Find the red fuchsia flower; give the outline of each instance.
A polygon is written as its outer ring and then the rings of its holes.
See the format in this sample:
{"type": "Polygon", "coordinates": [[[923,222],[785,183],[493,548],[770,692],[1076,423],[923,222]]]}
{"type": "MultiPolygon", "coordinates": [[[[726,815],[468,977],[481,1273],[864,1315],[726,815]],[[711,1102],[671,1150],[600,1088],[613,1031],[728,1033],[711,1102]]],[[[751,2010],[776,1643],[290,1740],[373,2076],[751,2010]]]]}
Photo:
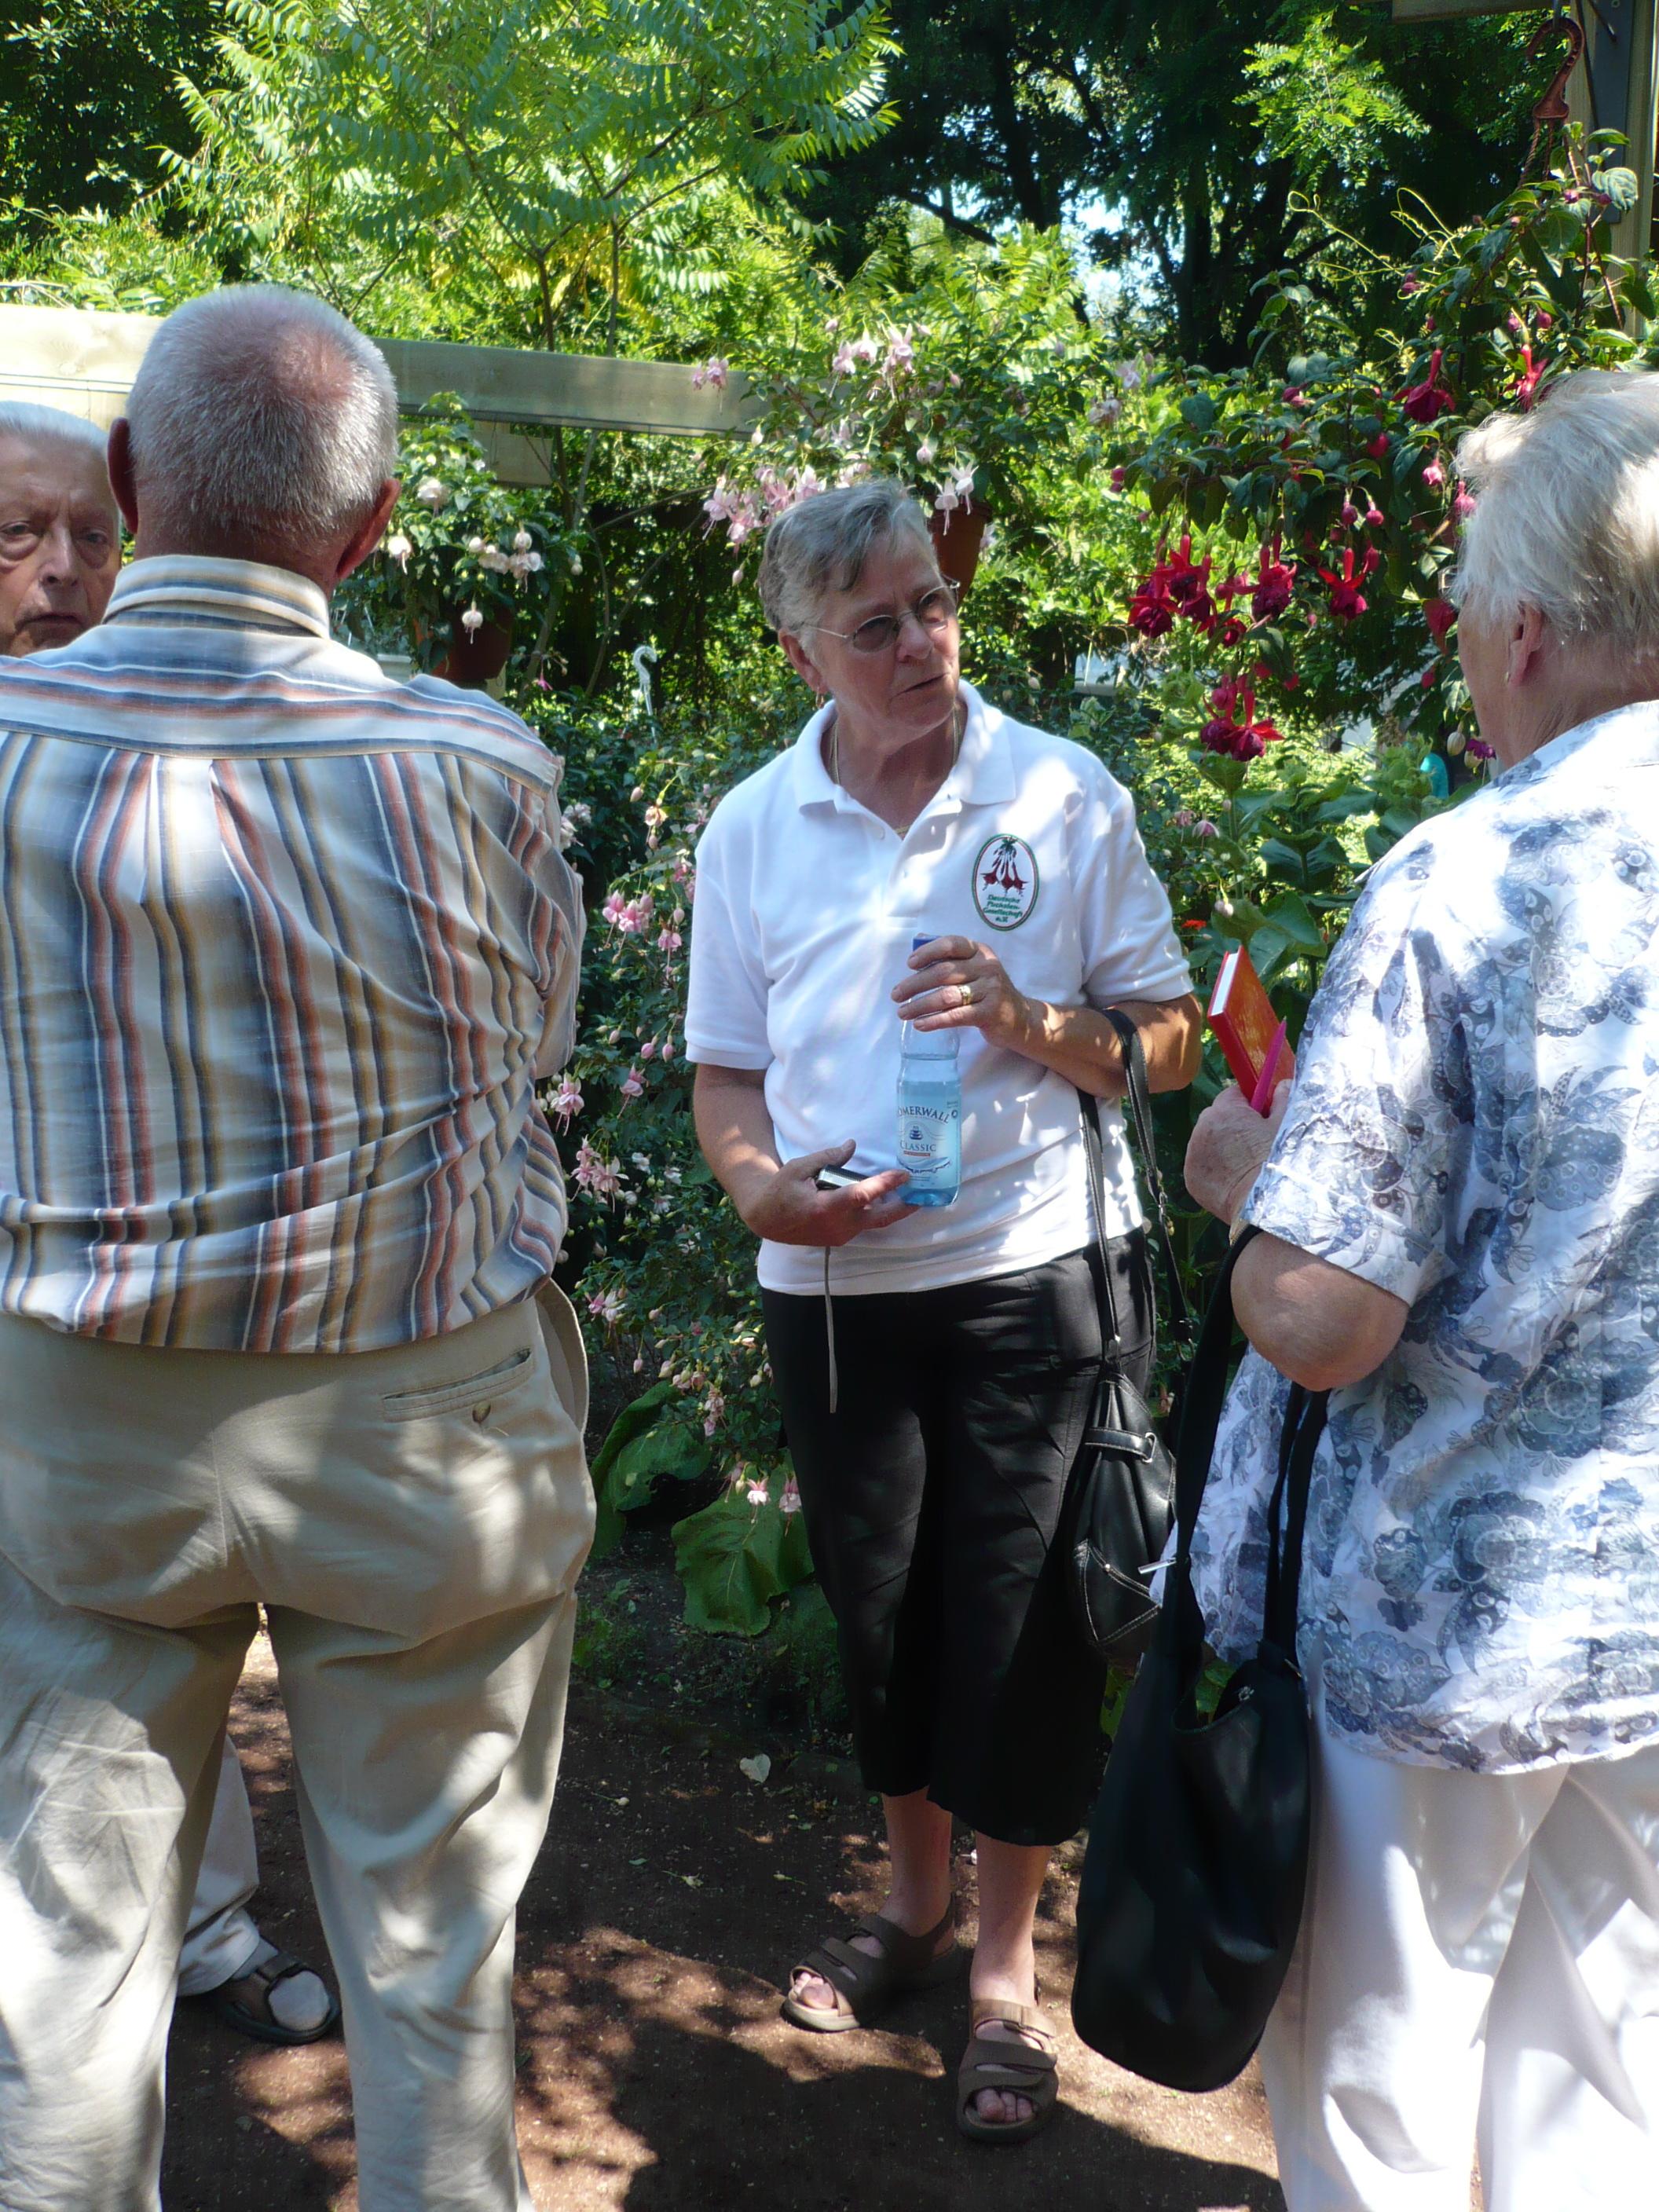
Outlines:
{"type": "Polygon", "coordinates": [[[1283,613],[1291,603],[1297,567],[1280,559],[1280,537],[1276,532],[1269,545],[1263,545],[1260,550],[1256,583],[1251,595],[1252,614],[1257,622],[1269,622],[1283,613]]]}
{"type": "Polygon", "coordinates": [[[1130,625],[1149,639],[1164,635],[1174,625],[1178,610],[1168,592],[1165,579],[1157,568],[1137,589],[1131,600],[1128,617],[1130,625]]]}
{"type": "Polygon", "coordinates": [[[1286,386],[1281,394],[1283,403],[1297,409],[1304,409],[1308,404],[1304,389],[1296,386],[1286,386]]]}
{"type": "Polygon", "coordinates": [[[1383,514],[1372,501],[1361,520],[1367,527],[1375,528],[1382,526],[1384,521],[1383,514]]]}
{"type": "Polygon", "coordinates": [[[1221,678],[1210,692],[1210,702],[1219,716],[1231,717],[1243,689],[1244,678],[1237,676],[1228,676],[1221,678]]]}
{"type": "Polygon", "coordinates": [[[1431,489],[1438,489],[1444,483],[1444,471],[1439,461],[1432,459],[1424,465],[1422,475],[1424,484],[1431,489]]]}
{"type": "Polygon", "coordinates": [[[1200,564],[1192,560],[1192,544],[1190,533],[1182,534],[1175,560],[1167,564],[1166,574],[1167,588],[1171,598],[1185,610],[1199,598],[1208,599],[1208,580],[1212,567],[1212,556],[1206,555],[1200,564]]]}
{"type": "Polygon", "coordinates": [[[1366,451],[1370,457],[1379,460],[1386,458],[1389,451],[1391,442],[1387,431],[1380,431],[1367,443],[1366,451]]]}
{"type": "Polygon", "coordinates": [[[1269,720],[1256,718],[1254,686],[1245,680],[1235,702],[1240,712],[1237,719],[1231,709],[1205,725],[1200,732],[1201,744],[1209,750],[1247,763],[1262,756],[1268,743],[1277,741],[1281,734],[1269,720]]]}
{"type": "Polygon", "coordinates": [[[1544,373],[1545,363],[1541,362],[1534,365],[1530,345],[1523,345],[1521,350],[1525,370],[1515,386],[1514,398],[1521,411],[1528,411],[1533,404],[1538,385],[1544,373]]]}
{"type": "Polygon", "coordinates": [[[1401,281],[1400,290],[1402,296],[1409,296],[1421,289],[1422,280],[1419,276],[1408,273],[1401,281]]]}
{"type": "Polygon", "coordinates": [[[1534,320],[1537,328],[1540,332],[1547,331],[1553,327],[1554,319],[1553,314],[1546,308],[1535,311],[1534,320]]]}
{"type": "Polygon", "coordinates": [[[1115,491],[1120,491],[1123,489],[1126,479],[1127,471],[1124,465],[1120,465],[1114,467],[1110,476],[1110,487],[1115,491]]]}
{"type": "Polygon", "coordinates": [[[1433,422],[1441,414],[1454,410],[1456,398],[1449,386],[1439,381],[1443,350],[1436,347],[1431,356],[1427,377],[1420,383],[1405,389],[1396,395],[1409,419],[1424,425],[1433,422]]]}
{"type": "Polygon", "coordinates": [[[1493,749],[1490,744],[1477,738],[1471,738],[1467,742],[1466,750],[1468,757],[1479,761],[1487,761],[1495,757],[1493,749]]]}
{"type": "Polygon", "coordinates": [[[1461,523],[1469,519],[1475,511],[1475,501],[1460,480],[1452,504],[1452,514],[1455,520],[1461,523]]]}
{"type": "Polygon", "coordinates": [[[1344,550],[1342,571],[1340,575],[1322,567],[1319,573],[1329,588],[1331,614],[1340,620],[1352,621],[1365,611],[1368,603],[1360,586],[1377,564],[1379,556],[1375,547],[1367,548],[1356,574],[1355,550],[1351,546],[1344,550]]]}
{"type": "Polygon", "coordinates": [[[1441,595],[1425,603],[1423,611],[1425,624],[1437,647],[1443,648],[1446,639],[1456,619],[1456,609],[1449,600],[1441,595]]]}
{"type": "Polygon", "coordinates": [[[1222,621],[1213,634],[1218,646],[1224,649],[1231,649],[1241,642],[1249,633],[1249,626],[1241,616],[1229,613],[1222,621]]]}

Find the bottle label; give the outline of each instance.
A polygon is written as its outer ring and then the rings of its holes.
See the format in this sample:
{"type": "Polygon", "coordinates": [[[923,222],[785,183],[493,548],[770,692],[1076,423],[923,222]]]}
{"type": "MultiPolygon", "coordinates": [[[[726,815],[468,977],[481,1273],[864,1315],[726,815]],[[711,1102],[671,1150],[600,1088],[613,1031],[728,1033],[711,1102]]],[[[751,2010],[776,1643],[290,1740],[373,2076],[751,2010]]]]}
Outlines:
{"type": "Polygon", "coordinates": [[[953,1188],[959,1177],[960,1103],[957,1101],[921,1100],[914,1097],[900,1100],[898,1116],[898,1164],[908,1171],[914,1181],[930,1183],[948,1182],[953,1188]]]}

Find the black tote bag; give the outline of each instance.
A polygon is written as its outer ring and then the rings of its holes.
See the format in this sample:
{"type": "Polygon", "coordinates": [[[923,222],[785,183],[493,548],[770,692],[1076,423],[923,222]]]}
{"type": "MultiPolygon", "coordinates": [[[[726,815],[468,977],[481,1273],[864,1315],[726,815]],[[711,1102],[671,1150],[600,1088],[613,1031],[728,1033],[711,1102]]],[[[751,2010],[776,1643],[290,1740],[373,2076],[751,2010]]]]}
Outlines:
{"type": "Polygon", "coordinates": [[[1115,2063],[1164,2086],[1192,2092],[1218,2088],[1234,2078],[1255,2051],[1289,1964],[1304,1903],[1310,1828],[1310,1741],[1304,1689],[1295,1662],[1297,1586],[1312,1461],[1325,1418],[1327,1395],[1292,1388],[1269,1517],[1272,1539],[1262,1634],[1255,1656],[1233,1674],[1212,1719],[1201,1720],[1194,1700],[1204,1666],[1203,1624],[1191,1584],[1190,1549],[1218,1425],[1232,1336],[1231,1271],[1255,1231],[1247,1231],[1229,1253],[1189,1371],[1176,1460],[1176,1543],[1151,1647],[1129,1694],[1091,1822],[1078,1905],[1079,1963],[1071,2008],[1079,2036],[1115,2063]]]}
{"type": "MultiPolygon", "coordinates": [[[[1145,1651],[1158,1616],[1150,1593],[1149,1571],[1164,1553],[1174,1520],[1175,1469],[1143,1395],[1118,1364],[1119,1326],[1103,1250],[1093,1258],[1103,1344],[1102,1364],[1082,1447],[1069,1475],[1060,1526],[1073,1620],[1086,1645],[1103,1661],[1126,1666],[1145,1651]]],[[[1190,1332],[1190,1317],[1174,1252],[1153,1139],[1144,1048],[1133,1021],[1115,1008],[1106,1012],[1123,1045],[1127,1076],[1126,1096],[1164,1268],[1170,1326],[1184,1342],[1190,1332]]],[[[1103,1164],[1096,1100],[1079,1091],[1094,1221],[1098,1236],[1105,1218],[1103,1164]]]]}

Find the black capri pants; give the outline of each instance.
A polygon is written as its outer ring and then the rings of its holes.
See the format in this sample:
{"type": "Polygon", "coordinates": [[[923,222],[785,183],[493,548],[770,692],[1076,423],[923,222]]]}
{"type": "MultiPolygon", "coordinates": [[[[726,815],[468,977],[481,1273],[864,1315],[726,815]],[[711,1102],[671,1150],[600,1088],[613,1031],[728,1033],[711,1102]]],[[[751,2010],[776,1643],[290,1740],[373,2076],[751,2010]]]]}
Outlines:
{"type": "MultiPolygon", "coordinates": [[[[921,1790],[981,1833],[1012,1844],[1055,1844],[1075,1833],[1087,1815],[1106,1748],[1098,1726],[1105,1671],[1073,1626],[1057,1532],[1067,1475],[1080,1448],[1102,1352],[1097,1299],[1090,1254],[1080,1251],[1030,1270],[929,1291],[840,1296],[833,1308],[839,1403],[830,1413],[825,1305],[821,1297],[763,1291],[769,1349],[818,1574],[835,1618],[858,1759],[866,1786],[890,1796],[921,1790]]],[[[1140,1230],[1106,1245],[1125,1370],[1144,1389],[1153,1354],[1152,1297],[1145,1233],[1140,1230]]]]}

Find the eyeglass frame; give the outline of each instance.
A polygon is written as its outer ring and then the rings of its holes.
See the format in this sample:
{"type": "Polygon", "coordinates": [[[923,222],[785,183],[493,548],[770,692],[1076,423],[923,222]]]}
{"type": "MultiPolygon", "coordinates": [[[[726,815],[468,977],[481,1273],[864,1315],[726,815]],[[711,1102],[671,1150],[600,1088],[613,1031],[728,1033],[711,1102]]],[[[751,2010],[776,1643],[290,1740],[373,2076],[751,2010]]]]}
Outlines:
{"type": "Polygon", "coordinates": [[[815,634],[828,635],[847,643],[862,657],[872,657],[896,646],[902,634],[904,615],[910,615],[928,635],[935,635],[934,627],[925,620],[919,611],[925,601],[942,592],[949,601],[949,614],[938,627],[940,631],[959,619],[960,600],[963,586],[953,578],[941,577],[940,582],[897,613],[872,615],[850,633],[837,632],[820,623],[804,626],[815,634]],[[855,641],[875,625],[893,623],[892,635],[876,644],[860,646],[855,641]]]}

